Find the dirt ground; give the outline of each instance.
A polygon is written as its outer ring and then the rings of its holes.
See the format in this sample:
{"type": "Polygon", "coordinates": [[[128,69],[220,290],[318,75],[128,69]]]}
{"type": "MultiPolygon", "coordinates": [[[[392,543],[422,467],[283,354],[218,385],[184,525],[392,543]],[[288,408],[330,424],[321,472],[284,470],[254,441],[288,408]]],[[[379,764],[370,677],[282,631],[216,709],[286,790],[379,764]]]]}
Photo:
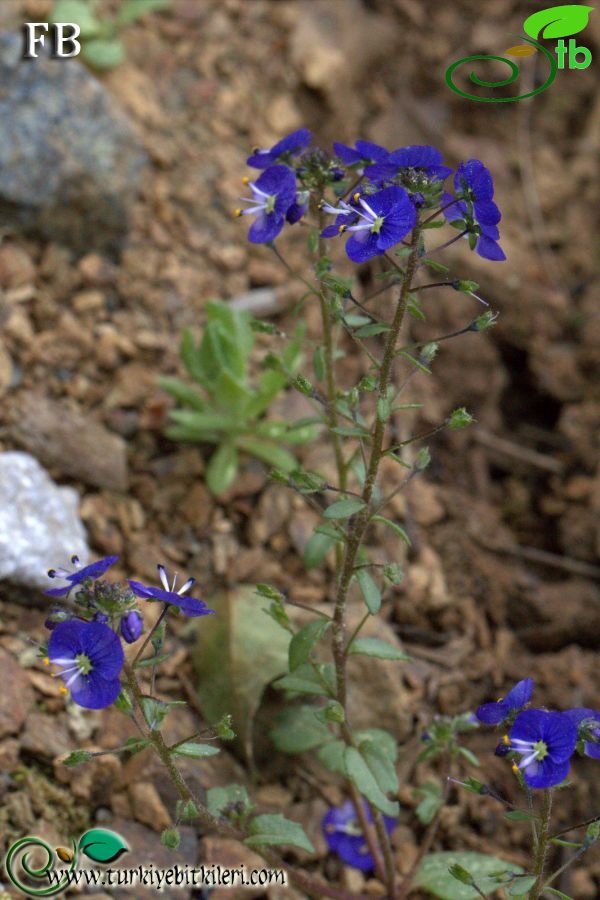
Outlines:
{"type": "MultiPolygon", "coordinates": [[[[202,476],[209,448],[174,444],[162,436],[172,401],[155,385],[158,374],[181,374],[177,345],[184,325],[200,330],[207,299],[233,299],[258,288],[273,288],[269,314],[281,329],[293,328],[298,289],[266,248],[247,244],[244,223],[233,216],[250,147],[267,147],[289,131],[307,125],[322,145],[363,137],[391,147],[430,142],[443,150],[448,164],[479,157],[494,172],[507,263],[486,263],[459,242],[446,255],[453,277],[474,278],[500,319],[486,335],[469,334],[442,345],[432,376],[413,379],[410,400],[425,404],[418,418],[397,423],[400,429],[427,430],[457,406],[467,406],[477,423],[461,434],[436,436],[430,444],[433,462],[394,509],[414,540],[407,558],[381,533],[374,551],[392,553],[406,566],[406,581],[386,594],[383,615],[415,660],[403,672],[403,812],[395,839],[400,869],[407,870],[421,836],[411,785],[431,778],[431,770],[414,766],[415,740],[429,711],[452,714],[476,707],[527,675],[536,680],[536,702],[551,707],[598,706],[600,696],[598,574],[600,483],[598,460],[600,326],[597,311],[597,160],[600,107],[594,68],[561,72],[549,91],[520,103],[474,103],[454,95],[443,82],[448,63],[470,53],[498,53],[538,4],[508,0],[443,4],[403,0],[173,0],[172,11],[147,17],[127,30],[127,61],[102,78],[137,130],[150,159],[126,249],[117,263],[92,253],[78,258],[60,245],[9,234],[0,247],[0,285],[4,298],[1,344],[19,377],[0,384],[0,448],[39,451],[39,397],[80,414],[126,441],[127,487],[104,487],[54,462],[51,475],[81,492],[81,512],[95,555],[119,554],[117,575],[153,581],[157,561],[196,577],[207,601],[218,588],[266,581],[306,604],[328,602],[333,588],[331,570],[304,572],[300,556],[315,520],[298,499],[270,482],[260,464],[248,461],[234,487],[216,501],[204,487],[202,476]]],[[[20,729],[0,741],[0,831],[8,842],[43,825],[58,836],[104,821],[160,858],[158,834],[172,797],[145,753],[125,763],[101,756],[89,770],[66,771],[54,758],[77,745],[116,746],[129,734],[127,721],[111,711],[84,717],[66,711],[56,683],[31,658],[25,636],[43,638],[44,602],[7,588],[0,625],[0,673],[16,693],[20,729]]],[[[274,759],[272,750],[262,762],[263,781],[250,789],[267,810],[287,806],[320,848],[307,867],[361,890],[362,876],[328,859],[317,826],[327,802],[342,797],[336,786],[322,791],[307,760],[274,759]]],[[[477,849],[524,865],[530,837],[524,822],[508,828],[494,802],[455,792],[442,816],[434,849],[477,849]]],[[[429,292],[426,323],[411,323],[411,337],[433,336],[463,326],[482,310],[463,294],[429,292]]],[[[563,796],[558,824],[579,821],[599,812],[600,788],[592,760],[574,764],[574,789],[563,796]]],[[[168,696],[193,698],[192,635],[180,628],[158,689],[168,696]]],[[[594,850],[558,887],[580,900],[600,895],[600,854],[594,850]]],[[[515,792],[509,766],[492,756],[494,736],[478,732],[468,745],[485,760],[485,775],[503,793],[515,792]]],[[[241,762],[225,752],[198,777],[202,787],[249,778],[241,762]]],[[[5,29],[45,6],[42,0],[15,1],[0,10],[5,29]]],[[[305,235],[299,227],[280,239],[290,261],[304,268],[305,235]]],[[[600,14],[591,14],[585,44],[600,55],[600,14]]],[[[311,467],[324,464],[324,443],[299,451],[311,467]]],[[[197,835],[188,827],[180,859],[195,860],[197,835]]],[[[204,838],[203,857],[239,853],[204,838]]],[[[290,395],[285,409],[301,417],[304,405],[290,395]]],[[[363,274],[365,290],[378,270],[374,265],[363,274]]],[[[356,373],[357,362],[350,357],[342,377],[356,373]]],[[[309,338],[319,321],[308,309],[309,338]]],[[[194,708],[178,727],[185,733],[194,708]]]]}

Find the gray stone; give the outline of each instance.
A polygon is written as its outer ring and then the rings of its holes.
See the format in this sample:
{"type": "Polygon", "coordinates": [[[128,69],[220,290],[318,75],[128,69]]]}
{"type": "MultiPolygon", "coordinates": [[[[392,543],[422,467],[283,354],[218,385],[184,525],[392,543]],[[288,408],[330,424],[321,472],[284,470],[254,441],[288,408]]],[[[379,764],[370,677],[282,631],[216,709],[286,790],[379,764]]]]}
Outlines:
{"type": "Polygon", "coordinates": [[[127,211],[138,184],[146,156],[127,120],[100,82],[76,59],[53,60],[41,53],[37,59],[22,60],[22,39],[18,35],[0,34],[0,119],[6,126],[0,130],[0,226],[37,233],[68,245],[78,253],[96,249],[116,255],[127,232],[127,211]]]}
{"type": "Polygon", "coordinates": [[[0,452],[0,577],[22,585],[47,588],[53,586],[45,574],[50,567],[69,567],[70,556],[76,554],[84,566],[89,560],[90,554],[84,529],[78,515],[79,496],[74,489],[56,485],[34,457],[22,452],[0,452]]]}

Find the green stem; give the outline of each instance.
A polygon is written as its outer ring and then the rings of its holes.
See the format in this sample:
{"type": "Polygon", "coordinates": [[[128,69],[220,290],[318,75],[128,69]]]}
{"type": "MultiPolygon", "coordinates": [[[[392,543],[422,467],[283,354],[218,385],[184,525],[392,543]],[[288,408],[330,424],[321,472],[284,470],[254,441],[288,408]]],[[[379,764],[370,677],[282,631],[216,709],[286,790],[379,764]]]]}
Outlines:
{"type": "MultiPolygon", "coordinates": [[[[147,735],[155,752],[161,760],[181,800],[185,802],[192,802],[197,810],[197,817],[204,827],[221,835],[232,838],[242,843],[247,835],[240,829],[235,827],[226,820],[212,815],[191,790],[173,760],[171,750],[166,744],[159,729],[151,729],[147,735]]],[[[272,867],[285,870],[291,882],[313,897],[328,897],[334,900],[370,900],[366,895],[350,893],[330,886],[287,863],[277,854],[269,849],[255,847],[255,851],[261,855],[272,867]]],[[[125,662],[124,671],[126,684],[131,692],[136,706],[143,712],[143,696],[131,664],[125,662]]]]}
{"type": "Polygon", "coordinates": [[[544,888],[544,871],[550,836],[549,831],[551,812],[552,808],[553,792],[551,788],[543,791],[543,803],[539,827],[535,849],[535,866],[534,873],[536,876],[536,881],[531,890],[530,895],[530,900],[537,900],[541,895],[544,888]]]}
{"type": "Polygon", "coordinates": [[[168,610],[169,604],[165,603],[163,608],[158,618],[152,627],[141,646],[137,652],[132,662],[132,666],[134,666],[140,658],[151,639],[154,634],[162,622],[168,610]]]}
{"type": "MultiPolygon", "coordinates": [[[[340,489],[345,490],[347,482],[347,469],[344,459],[340,435],[333,430],[339,425],[336,406],[337,394],[335,379],[334,356],[335,345],[333,325],[327,295],[322,287],[319,293],[320,308],[323,330],[323,359],[324,365],[327,402],[326,415],[332,443],[338,476],[340,489]]],[[[322,257],[325,253],[324,239],[319,238],[319,256],[322,257]]],[[[323,227],[325,219],[322,213],[320,213],[320,231],[323,227]]]]}
{"type": "MultiPolygon", "coordinates": [[[[357,515],[348,536],[339,578],[334,612],[333,647],[337,686],[338,701],[346,709],[346,678],[345,623],[347,598],[358,552],[371,517],[370,504],[382,455],[386,428],[386,423],[377,416],[375,424],[368,467],[362,496],[365,506],[357,515]]],[[[411,244],[412,251],[408,261],[404,283],[402,287],[391,328],[387,335],[384,355],[379,373],[378,390],[378,398],[385,398],[390,381],[397,340],[406,310],[407,302],[411,284],[417,266],[418,254],[419,231],[417,227],[413,233],[411,244]]]]}

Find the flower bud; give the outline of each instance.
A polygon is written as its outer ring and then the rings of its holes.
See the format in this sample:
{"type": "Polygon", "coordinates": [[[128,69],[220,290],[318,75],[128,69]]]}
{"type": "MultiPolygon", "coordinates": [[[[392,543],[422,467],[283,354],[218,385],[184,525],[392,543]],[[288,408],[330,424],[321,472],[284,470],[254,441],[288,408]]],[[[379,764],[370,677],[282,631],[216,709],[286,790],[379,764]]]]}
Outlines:
{"type": "Polygon", "coordinates": [[[131,610],[121,619],[120,628],[122,636],[127,643],[132,643],[138,640],[142,632],[143,626],[143,620],[140,614],[137,610],[131,610]]]}

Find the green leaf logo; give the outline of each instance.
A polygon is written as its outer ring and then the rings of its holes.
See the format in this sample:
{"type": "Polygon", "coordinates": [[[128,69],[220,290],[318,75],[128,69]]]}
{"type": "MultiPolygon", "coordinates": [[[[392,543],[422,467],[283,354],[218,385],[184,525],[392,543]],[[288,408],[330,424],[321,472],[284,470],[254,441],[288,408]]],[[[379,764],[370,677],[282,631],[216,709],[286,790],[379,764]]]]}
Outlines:
{"type": "Polygon", "coordinates": [[[524,23],[524,31],[531,37],[535,39],[539,36],[550,39],[559,38],[576,34],[585,29],[588,23],[589,13],[595,8],[577,4],[568,4],[554,7],[538,11],[527,18],[524,23]]]}
{"type": "Polygon", "coordinates": [[[108,829],[97,828],[86,831],[80,838],[79,843],[78,850],[92,860],[96,862],[109,863],[113,862],[121,855],[129,850],[128,845],[120,835],[108,829]]]}

